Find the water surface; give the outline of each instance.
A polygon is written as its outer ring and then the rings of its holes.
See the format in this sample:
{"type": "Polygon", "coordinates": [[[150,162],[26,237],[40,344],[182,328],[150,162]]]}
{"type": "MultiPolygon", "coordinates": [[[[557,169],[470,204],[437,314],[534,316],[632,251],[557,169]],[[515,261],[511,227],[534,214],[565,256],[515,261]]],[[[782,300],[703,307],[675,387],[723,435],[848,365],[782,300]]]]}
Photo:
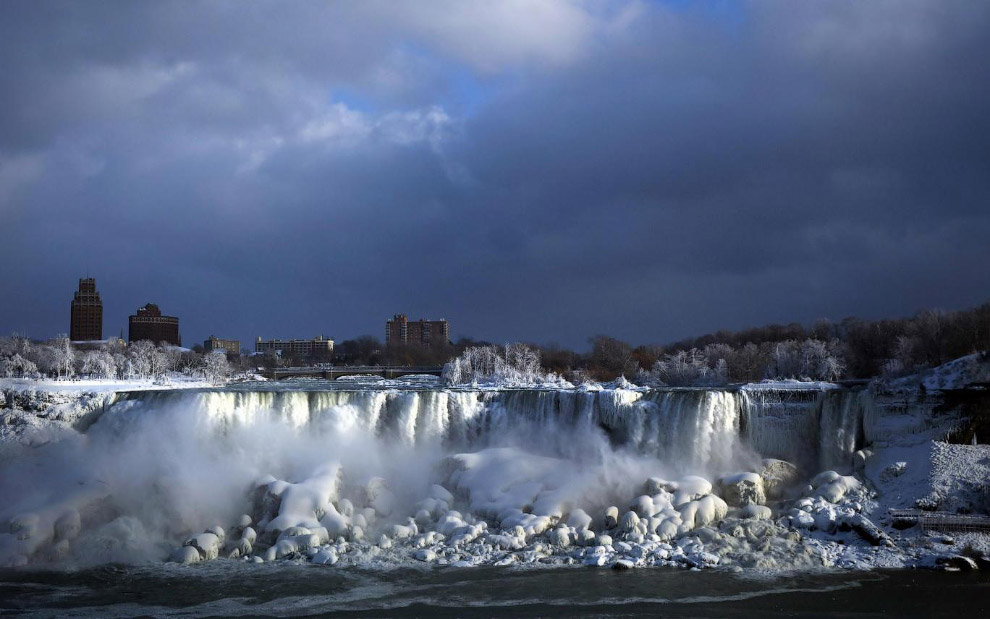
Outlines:
{"type": "Polygon", "coordinates": [[[134,567],[110,566],[71,572],[0,570],[0,613],[36,617],[108,616],[307,616],[318,615],[396,617],[587,617],[694,616],[749,617],[818,616],[871,617],[985,616],[990,610],[990,575],[983,573],[951,573],[909,570],[874,572],[817,572],[768,576],[712,571],[649,569],[621,572],[605,569],[407,568],[383,571],[337,569],[301,564],[253,565],[223,562],[193,566],[155,565],[134,567]]]}

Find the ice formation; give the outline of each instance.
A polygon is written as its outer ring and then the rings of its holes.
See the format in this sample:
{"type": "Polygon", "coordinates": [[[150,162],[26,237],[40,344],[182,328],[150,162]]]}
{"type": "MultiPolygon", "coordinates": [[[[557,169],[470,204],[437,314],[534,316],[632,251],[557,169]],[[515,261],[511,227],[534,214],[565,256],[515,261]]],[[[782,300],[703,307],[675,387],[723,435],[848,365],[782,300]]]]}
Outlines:
{"type": "Polygon", "coordinates": [[[811,389],[673,390],[626,389],[406,390],[244,389],[127,393],[95,412],[84,430],[1,461],[0,494],[8,499],[0,508],[0,563],[140,561],[163,560],[191,563],[222,558],[258,562],[302,559],[325,565],[418,562],[457,566],[488,564],[732,566],[768,568],[855,563],[858,559],[811,535],[850,536],[864,544],[887,546],[885,535],[864,514],[871,502],[869,491],[852,474],[858,456],[862,470],[866,437],[877,434],[868,393],[822,385],[811,389]]]}

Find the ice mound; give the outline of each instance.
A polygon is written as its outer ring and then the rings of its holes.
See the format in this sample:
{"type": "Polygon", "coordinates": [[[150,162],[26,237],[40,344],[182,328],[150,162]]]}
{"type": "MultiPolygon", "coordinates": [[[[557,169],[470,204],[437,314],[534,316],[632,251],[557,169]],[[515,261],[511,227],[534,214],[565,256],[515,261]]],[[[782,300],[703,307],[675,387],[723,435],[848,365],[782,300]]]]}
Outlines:
{"type": "MultiPolygon", "coordinates": [[[[694,568],[737,565],[770,569],[821,564],[828,560],[804,547],[805,536],[858,532],[863,539],[883,536],[849,500],[863,491],[856,481],[827,471],[814,478],[810,495],[799,499],[774,521],[774,509],[752,502],[733,510],[704,477],[688,476],[672,482],[653,477],[628,486],[652,491],[603,508],[595,504],[603,498],[574,480],[594,481],[594,475],[581,475],[574,463],[509,448],[494,448],[452,455],[437,468],[445,483],[425,486],[423,498],[386,516],[373,506],[389,486],[381,477],[357,484],[337,464],[321,465],[300,482],[264,478],[252,493],[255,513],[241,516],[226,537],[220,526],[192,536],[171,554],[172,562],[191,563],[223,557],[248,561],[308,560],[316,564],[333,566],[391,564],[407,561],[453,566],[524,564],[610,566],[620,569],[648,566],[672,566],[694,568]],[[837,506],[817,491],[831,485],[845,487],[837,506]]],[[[717,488],[754,487],[763,480],[756,472],[722,476],[717,488]]]]}
{"type": "Polygon", "coordinates": [[[821,497],[832,504],[836,503],[846,495],[850,490],[858,490],[862,484],[853,476],[844,476],[840,475],[834,471],[824,471],[815,477],[811,483],[816,495],[821,497]]]}

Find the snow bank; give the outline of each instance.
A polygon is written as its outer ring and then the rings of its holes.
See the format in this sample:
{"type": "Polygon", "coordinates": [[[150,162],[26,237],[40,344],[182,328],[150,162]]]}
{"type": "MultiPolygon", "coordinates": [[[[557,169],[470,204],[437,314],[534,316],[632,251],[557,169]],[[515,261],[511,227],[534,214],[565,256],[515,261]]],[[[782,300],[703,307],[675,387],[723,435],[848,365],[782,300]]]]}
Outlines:
{"type": "Polygon", "coordinates": [[[57,380],[51,379],[0,378],[0,391],[59,393],[64,394],[81,394],[114,393],[128,391],[163,390],[213,387],[211,383],[199,379],[195,379],[179,373],[171,373],[163,380],[141,379],[115,380],[82,379],[57,380]]]}
{"type": "Polygon", "coordinates": [[[925,499],[925,506],[943,511],[966,513],[990,513],[990,445],[959,445],[936,441],[932,443],[931,465],[931,492],[925,499]]]}
{"type": "Polygon", "coordinates": [[[895,390],[912,390],[917,389],[919,385],[930,391],[935,390],[962,389],[977,384],[985,385],[990,382],[990,360],[979,353],[974,353],[946,363],[940,366],[923,371],[918,374],[904,377],[891,381],[890,387],[895,390]]]}

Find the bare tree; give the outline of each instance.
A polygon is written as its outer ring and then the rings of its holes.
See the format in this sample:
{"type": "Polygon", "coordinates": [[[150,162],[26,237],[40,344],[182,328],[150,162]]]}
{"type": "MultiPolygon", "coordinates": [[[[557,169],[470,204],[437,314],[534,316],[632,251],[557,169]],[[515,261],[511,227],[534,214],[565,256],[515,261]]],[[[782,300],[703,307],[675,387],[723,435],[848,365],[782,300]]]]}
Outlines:
{"type": "Polygon", "coordinates": [[[623,375],[634,377],[638,372],[639,366],[632,354],[632,348],[629,344],[608,336],[600,335],[592,339],[591,367],[589,368],[595,377],[604,380],[609,380],[623,375]]]}

